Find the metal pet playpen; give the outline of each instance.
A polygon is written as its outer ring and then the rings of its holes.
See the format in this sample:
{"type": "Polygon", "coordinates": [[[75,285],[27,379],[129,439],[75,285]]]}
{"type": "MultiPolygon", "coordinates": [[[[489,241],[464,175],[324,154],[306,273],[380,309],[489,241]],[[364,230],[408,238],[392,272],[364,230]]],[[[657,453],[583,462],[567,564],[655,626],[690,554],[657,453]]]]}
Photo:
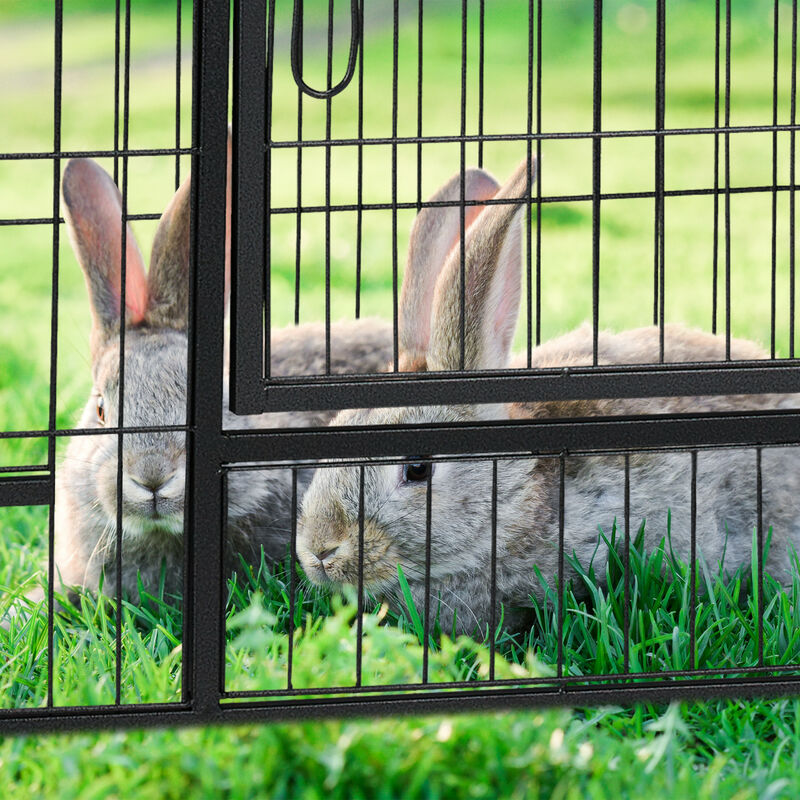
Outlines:
{"type": "Polygon", "coordinates": [[[769,2],[739,21],[730,1],[698,4],[454,0],[352,1],[194,0],[192,17],[177,3],[173,147],[135,147],[128,138],[137,113],[131,73],[132,2],[116,3],[113,147],[65,147],[62,140],[64,7],[55,2],[51,150],[2,152],[0,163],[36,161],[51,167],[51,215],[2,219],[3,226],[46,232],[52,252],[47,423],[0,431],[3,443],[42,442],[42,459],[0,462],[0,507],[46,507],[44,601],[37,612],[0,607],[16,635],[45,618],[40,661],[45,693],[27,705],[3,701],[0,732],[380,714],[795,692],[798,666],[792,642],[764,645],[778,586],[791,595],[792,532],[800,375],[795,357],[795,180],[797,3],[769,2]],[[69,551],[58,507],[77,502],[69,458],[99,459],[84,441],[105,441],[111,453],[101,544],[89,546],[88,560],[107,558],[87,586],[110,597],[105,616],[113,653],[109,695],[92,706],[58,694],[58,649],[82,631],[58,622],[69,551]],[[123,689],[122,598],[154,590],[135,560],[158,557],[149,535],[169,538],[169,556],[149,576],[171,594],[183,619],[178,696],[143,700],[123,689]],[[282,563],[281,679],[261,686],[229,680],[231,573],[256,569],[264,559],[282,563]],[[85,272],[93,305],[94,391],[80,425],[65,424],[58,401],[62,289],[66,229],[85,272]],[[352,681],[296,677],[300,646],[315,630],[303,620],[312,583],[350,586],[352,681]],[[708,575],[723,560],[748,577],[753,648],[747,663],[706,664],[700,655],[713,630],[698,626],[708,575]],[[620,622],[617,667],[593,674],[567,654],[569,627],[599,611],[582,588],[569,606],[566,591],[594,578],[620,622]],[[635,603],[647,603],[632,566],[644,544],[684,581],[682,629],[634,630],[635,603]],[[171,201],[157,231],[147,280],[127,221],[154,223],[160,215],[129,213],[131,175],[146,158],[170,164],[171,201]],[[424,651],[418,679],[398,682],[362,646],[375,614],[403,616],[424,651]],[[544,671],[496,672],[510,628],[523,641],[544,625],[556,643],[544,671]],[[433,678],[432,651],[448,634],[478,637],[486,669],[433,678]],[[148,398],[127,396],[169,348],[173,359],[148,398]],[[191,21],[191,128],[182,125],[186,72],[182,35],[191,21]],[[736,92],[738,54],[752,73],[750,107],[736,92]],[[647,660],[656,640],[673,648],[673,668],[647,660]],[[112,160],[116,191],[89,159],[112,160]],[[740,277],[756,259],[758,280],[740,277]],[[103,220],[122,224],[104,239],[103,220]]]}

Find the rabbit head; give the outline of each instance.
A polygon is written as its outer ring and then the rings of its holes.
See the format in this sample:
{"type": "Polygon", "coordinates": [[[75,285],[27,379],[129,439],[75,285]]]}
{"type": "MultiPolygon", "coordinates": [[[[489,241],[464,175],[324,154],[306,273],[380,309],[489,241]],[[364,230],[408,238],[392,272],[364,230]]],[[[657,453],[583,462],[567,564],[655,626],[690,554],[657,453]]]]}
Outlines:
{"type": "MultiPolygon", "coordinates": [[[[86,282],[92,315],[90,344],[93,387],[77,427],[81,429],[124,428],[151,429],[123,434],[121,482],[118,486],[119,434],[76,435],[70,440],[57,481],[56,562],[65,584],[96,587],[101,570],[112,571],[117,538],[117,497],[121,497],[124,585],[129,594],[136,596],[137,573],[155,585],[165,557],[169,567],[167,584],[176,593],[182,584],[183,541],[186,470],[186,437],[184,431],[162,429],[184,427],[187,419],[188,305],[189,282],[191,182],[187,176],[162,215],[154,239],[148,273],[130,226],[123,233],[121,196],[111,177],[91,159],[70,160],[62,178],[62,198],[69,237],[86,282]],[[123,297],[125,328],[123,360],[120,343],[123,297]],[[121,375],[124,379],[124,413],[120,415],[119,403],[121,375]]],[[[232,481],[227,521],[234,528],[243,527],[252,535],[249,517],[274,500],[279,488],[265,473],[245,481],[240,475],[232,481]]],[[[229,137],[224,301],[227,306],[230,283],[231,142],[229,137]]],[[[230,427],[253,427],[253,418],[233,416],[227,408],[227,384],[223,386],[224,420],[230,427]]],[[[240,548],[259,550],[244,534],[231,536],[231,545],[240,548]]],[[[265,518],[262,527],[268,532],[270,522],[265,518]]],[[[286,541],[284,530],[276,538],[286,541]]]]}
{"type": "MultiPolygon", "coordinates": [[[[70,240],[84,275],[90,301],[92,320],[90,343],[93,387],[79,422],[80,429],[125,428],[181,427],[186,424],[190,180],[183,183],[163,214],[155,236],[148,274],[130,226],[123,233],[121,196],[111,177],[91,159],[74,159],[66,165],[62,182],[63,205],[70,240]],[[124,362],[121,366],[120,327],[125,313],[124,362]],[[121,374],[124,378],[124,413],[120,414],[121,374]]],[[[121,487],[123,539],[148,540],[178,539],[183,530],[185,471],[185,433],[178,430],[126,433],[123,438],[121,487]]],[[[60,527],[73,528],[94,548],[109,548],[116,535],[118,434],[74,436],[68,447],[60,477],[60,527]]],[[[73,537],[61,536],[62,547],[73,551],[59,562],[84,561],[73,537]]]]}
{"type": "MultiPolygon", "coordinates": [[[[92,160],[71,160],[64,171],[62,190],[67,229],[86,281],[92,313],[91,350],[93,388],[77,427],[97,432],[73,436],[57,474],[56,501],[56,563],[64,584],[97,587],[101,571],[113,576],[117,536],[117,496],[122,497],[123,589],[135,598],[139,575],[146,584],[157,585],[166,558],[168,591],[179,593],[182,585],[185,471],[187,388],[190,213],[190,179],[184,181],[163,214],[155,236],[148,274],[130,227],[122,234],[122,199],[111,178],[92,160]],[[124,427],[150,429],[123,434],[121,487],[118,483],[118,433],[102,434],[99,430],[119,427],[120,374],[124,375],[124,427]],[[125,355],[121,365],[120,330],[124,303],[125,355]]],[[[225,569],[229,572],[238,567],[240,554],[257,564],[263,550],[268,559],[283,558],[287,549],[292,491],[291,476],[288,470],[233,472],[228,479],[225,569]]],[[[334,373],[380,371],[392,355],[392,327],[379,319],[364,318],[331,325],[330,369],[334,373]]],[[[311,323],[272,332],[272,372],[282,375],[319,373],[326,365],[325,327],[311,323]]],[[[236,416],[228,408],[228,381],[223,379],[223,428],[240,428],[326,425],[333,413],[315,411],[236,416]]],[[[229,136],[224,301],[227,306],[230,283],[231,219],[231,140],[229,136]]],[[[303,491],[309,477],[302,472],[297,490],[303,491]]]]}
{"type": "MultiPolygon", "coordinates": [[[[363,534],[363,580],[365,588],[386,596],[396,587],[399,563],[415,592],[423,585],[427,545],[431,553],[431,578],[439,584],[442,604],[460,604],[454,576],[475,570],[490,548],[491,464],[465,461],[430,463],[421,454],[404,464],[369,464],[365,466],[335,466],[318,469],[305,496],[298,528],[297,553],[309,579],[320,584],[359,584],[359,540],[363,534]],[[431,493],[431,537],[427,543],[427,494],[431,493]],[[479,516],[485,516],[486,526],[475,523],[479,516]],[[489,487],[489,491],[476,491],[474,486],[489,487]]],[[[507,365],[519,308],[521,275],[521,218],[535,171],[533,162],[524,161],[502,188],[483,170],[465,171],[463,197],[471,203],[465,215],[463,337],[461,308],[461,218],[459,207],[425,207],[413,224],[400,304],[400,367],[406,371],[475,370],[501,368],[507,365]]],[[[422,407],[342,411],[333,424],[350,425],[403,424],[468,421],[503,414],[503,409],[466,406],[422,407]]],[[[453,177],[430,201],[458,204],[461,197],[460,175],[453,177]]]]}

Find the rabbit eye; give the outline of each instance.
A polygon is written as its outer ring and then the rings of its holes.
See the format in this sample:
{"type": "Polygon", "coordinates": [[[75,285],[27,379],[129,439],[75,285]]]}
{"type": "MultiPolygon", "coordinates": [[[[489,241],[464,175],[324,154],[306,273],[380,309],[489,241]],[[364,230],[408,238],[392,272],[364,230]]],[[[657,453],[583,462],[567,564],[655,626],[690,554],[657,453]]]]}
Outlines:
{"type": "Polygon", "coordinates": [[[96,411],[98,420],[101,424],[105,424],[106,418],[105,406],[104,399],[102,395],[100,395],[97,400],[96,411]]]}
{"type": "Polygon", "coordinates": [[[427,481],[429,477],[433,474],[433,464],[427,462],[425,463],[413,463],[405,464],[403,468],[403,477],[406,482],[418,482],[427,481]]]}

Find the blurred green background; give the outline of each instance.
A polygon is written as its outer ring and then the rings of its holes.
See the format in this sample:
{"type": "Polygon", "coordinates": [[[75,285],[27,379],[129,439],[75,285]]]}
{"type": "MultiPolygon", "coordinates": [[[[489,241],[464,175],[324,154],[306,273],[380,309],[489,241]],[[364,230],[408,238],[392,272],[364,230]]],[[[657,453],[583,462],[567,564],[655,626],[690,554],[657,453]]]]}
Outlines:
{"type": "MultiPolygon", "coordinates": [[[[48,428],[54,227],[52,221],[57,175],[49,158],[0,159],[0,431],[48,428]]],[[[418,84],[417,3],[400,2],[397,115],[393,120],[391,1],[367,0],[363,136],[417,135],[417,90],[422,89],[422,130],[427,136],[459,134],[461,69],[461,4],[439,0],[424,2],[423,77],[418,84]]],[[[176,6],[156,0],[131,0],[129,148],[172,148],[176,141],[176,34],[182,45],[179,116],[181,147],[190,146],[192,4],[183,4],[178,32],[176,6]]],[[[54,146],[54,4],[47,0],[0,0],[0,154],[51,154],[54,146]]],[[[60,138],[62,151],[108,150],[114,146],[114,3],[95,0],[65,0],[60,138]]],[[[602,203],[600,326],[617,330],[653,322],[654,200],[616,199],[602,203]]],[[[655,116],[655,3],[605,0],[603,24],[603,128],[620,131],[652,128],[655,116]]],[[[592,317],[592,221],[590,200],[543,203],[541,218],[542,339],[550,338],[592,317]]],[[[541,119],[544,132],[588,131],[592,123],[592,3],[580,0],[544,3],[541,119]]],[[[666,24],[666,127],[693,129],[714,125],[715,4],[699,0],[669,0],[666,24]]],[[[713,197],[672,197],[665,201],[666,319],[712,328],[713,197]]],[[[731,196],[731,325],[733,333],[770,345],[772,194],[766,191],[731,196]]],[[[519,0],[491,0],[485,4],[485,133],[525,133],[528,129],[528,4],[519,0]]],[[[731,33],[731,124],[737,127],[772,123],[773,0],[735,3],[731,33]]],[[[91,385],[88,355],[89,309],[82,278],[62,225],[58,247],[57,425],[71,427],[91,385]]],[[[399,210],[397,243],[392,242],[392,211],[368,209],[363,216],[361,313],[391,316],[393,254],[402,266],[414,210],[399,210]]],[[[48,517],[43,509],[0,509],[0,587],[14,587],[40,567],[48,517]]],[[[541,193],[548,197],[588,195],[592,187],[592,145],[589,139],[561,139],[542,142],[541,193]]],[[[654,190],[654,138],[629,136],[603,141],[602,190],[610,193],[654,190]]],[[[445,142],[422,147],[422,183],[417,185],[417,144],[398,145],[396,199],[403,204],[426,198],[460,166],[460,145],[445,142]]],[[[714,178],[714,136],[689,133],[665,138],[665,186],[671,190],[710,189],[714,178]]],[[[291,324],[295,307],[297,216],[276,212],[271,226],[273,325],[291,324]]],[[[299,320],[321,319],[324,313],[325,215],[317,212],[301,215],[299,320]]],[[[330,235],[332,318],[353,317],[355,304],[356,214],[349,211],[332,213],[330,235]]],[[[288,63],[292,2],[277,0],[273,139],[286,142],[298,139],[298,99],[288,63]]],[[[175,158],[137,155],[129,160],[128,208],[133,214],[160,214],[175,188],[175,158]]],[[[768,187],[772,185],[773,140],[770,132],[736,132],[729,137],[732,187],[768,187]]],[[[789,353],[789,193],[777,197],[777,354],[789,353]]],[[[325,85],[326,0],[306,0],[305,78],[316,87],[325,85]]],[[[363,203],[392,202],[392,147],[375,144],[364,148],[363,203]]],[[[285,147],[274,152],[271,203],[277,209],[298,205],[298,150],[285,147]]],[[[478,2],[468,2],[466,133],[478,133],[478,2]]],[[[331,204],[356,203],[357,148],[346,146],[331,148],[331,204]]],[[[779,2],[778,122],[790,122],[791,3],[779,2]]],[[[325,148],[302,152],[302,206],[325,203],[325,148]]],[[[45,440],[0,438],[0,467],[46,461],[45,440]]],[[[486,143],[483,165],[502,180],[526,154],[523,141],[486,143]]],[[[356,82],[331,103],[332,137],[357,136],[356,82]]],[[[325,137],[325,102],[302,98],[303,139],[325,137]]],[[[336,2],[334,77],[343,73],[348,41],[347,2],[336,2]]],[[[790,183],[790,134],[777,136],[778,184],[790,183]]],[[[526,768],[556,759],[547,725],[565,724],[561,717],[546,717],[542,759],[527,759],[526,768]]],[[[156,221],[135,221],[134,229],[144,252],[149,251],[156,221]]],[[[537,320],[528,318],[523,304],[516,345],[521,349],[537,320]]],[[[723,201],[720,197],[719,264],[724,269],[723,201]]],[[[466,740],[484,727],[477,720],[463,723],[466,740]]],[[[724,325],[724,284],[720,277],[718,325],[724,325]]],[[[478,163],[478,145],[467,145],[466,164],[478,163]]],[[[169,681],[155,690],[163,700],[177,689],[169,681]]],[[[181,178],[189,167],[185,158],[178,164],[181,178]]],[[[343,748],[322,749],[337,759],[343,748]]],[[[346,734],[357,741],[365,726],[346,734]]],[[[114,758],[124,757],[104,740],[114,758]]],[[[99,159],[110,172],[114,161],[99,159]]],[[[230,754],[230,741],[217,750],[230,754]]]]}
{"type": "MultiPolygon", "coordinates": [[[[47,428],[53,224],[0,224],[0,354],[0,429],[47,428]]],[[[45,153],[53,151],[54,29],[50,3],[0,3],[0,118],[0,153],[45,153]]],[[[104,150],[114,145],[114,4],[65,2],[60,137],[63,151],[104,150]]],[[[648,324],[653,320],[654,200],[616,199],[602,203],[600,325],[613,330],[648,324]]],[[[131,12],[129,148],[171,148],[176,142],[175,5],[133,0],[131,12]]],[[[655,112],[655,15],[652,5],[616,0],[605,2],[602,111],[605,130],[639,130],[653,127],[655,112]]],[[[592,122],[592,4],[573,0],[545,6],[543,20],[541,129],[546,132],[588,131],[592,122]]],[[[591,202],[544,202],[541,215],[541,335],[546,339],[591,318],[591,202]]],[[[714,125],[714,7],[708,3],[677,0],[668,4],[666,26],[666,124],[669,129],[714,125]]],[[[675,196],[665,200],[666,319],[712,328],[713,197],[675,196]]],[[[731,324],[733,332],[770,345],[771,192],[731,196],[731,324]]],[[[485,17],[485,133],[524,133],[528,126],[528,5],[517,0],[492,0],[485,17]]],[[[300,225],[299,320],[322,319],[324,312],[325,221],[323,213],[274,213],[271,225],[273,325],[292,323],[295,309],[296,243],[300,225]]],[[[760,0],[736,8],[731,31],[731,123],[737,127],[772,123],[772,1],[760,0]]],[[[461,20],[447,1],[425,2],[421,114],[424,135],[452,135],[460,132],[461,20]]],[[[80,273],[62,228],[59,253],[57,422],[69,426],[89,387],[87,360],[88,308],[80,273]]],[[[402,269],[414,209],[399,210],[397,243],[392,242],[392,211],[367,209],[363,215],[361,313],[391,316],[393,251],[402,269]]],[[[366,137],[390,137],[393,128],[391,2],[367,3],[363,132],[366,137]]],[[[55,174],[51,159],[0,160],[0,221],[52,218],[55,174]]],[[[592,187],[591,141],[585,138],[543,141],[539,183],[544,197],[588,195],[592,187]]],[[[602,142],[602,191],[610,193],[654,190],[654,137],[619,137],[602,142]]],[[[417,144],[398,145],[396,201],[409,204],[428,197],[459,167],[459,144],[433,142],[422,147],[422,182],[417,185],[417,144]]],[[[355,315],[356,213],[339,210],[330,220],[331,312],[334,319],[355,315]]],[[[665,188],[706,189],[713,187],[714,137],[705,133],[665,137],[665,188]]],[[[273,137],[278,143],[298,139],[298,99],[288,63],[292,2],[277,3],[273,137]]],[[[417,3],[400,3],[396,129],[399,136],[414,136],[417,129],[417,3]]],[[[135,156],[128,161],[128,208],[134,214],[160,214],[175,188],[175,159],[163,156],[135,156]]],[[[731,183],[735,188],[772,184],[772,133],[739,132],[730,136],[731,183]]],[[[789,195],[777,194],[777,355],[789,354],[789,195]]],[[[362,199],[366,205],[392,202],[392,147],[387,145],[364,146],[362,199]]],[[[311,85],[324,86],[326,1],[306,0],[305,77],[311,85]]],[[[293,147],[274,149],[271,203],[276,210],[298,206],[298,150],[293,147]]],[[[190,146],[192,6],[184,4],[181,17],[180,145],[190,146]]],[[[331,147],[331,205],[356,203],[356,146],[331,147]]],[[[466,130],[478,133],[478,3],[468,3],[466,130]]],[[[786,124],[790,114],[791,8],[780,3],[778,118],[786,124]]],[[[325,147],[311,147],[302,152],[302,207],[325,204],[325,147]]],[[[502,180],[525,155],[524,142],[488,142],[483,149],[483,165],[502,180]]],[[[331,103],[333,138],[357,136],[356,82],[331,103]]],[[[325,138],[325,102],[303,97],[303,139],[325,138]]],[[[349,32],[346,4],[336,4],[334,76],[343,73],[349,32]]],[[[0,443],[0,461],[6,465],[41,458],[44,442],[0,443]]],[[[789,133],[780,133],[777,145],[778,184],[789,183],[789,133]]],[[[718,324],[724,326],[723,202],[720,197],[718,324]]],[[[143,250],[148,252],[156,221],[136,221],[133,226],[143,250]]],[[[536,330],[523,305],[516,345],[524,348],[528,327],[536,330]]],[[[466,146],[466,163],[478,163],[477,144],[466,146]]]]}

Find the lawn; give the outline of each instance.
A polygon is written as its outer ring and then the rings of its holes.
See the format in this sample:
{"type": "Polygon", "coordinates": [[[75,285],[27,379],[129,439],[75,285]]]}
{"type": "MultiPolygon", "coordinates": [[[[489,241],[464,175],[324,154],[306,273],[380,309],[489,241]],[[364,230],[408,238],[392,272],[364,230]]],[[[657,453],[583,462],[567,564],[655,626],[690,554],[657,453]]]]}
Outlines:
{"type": "MultiPolygon", "coordinates": [[[[697,797],[796,797],[800,791],[800,701],[783,700],[425,718],[274,725],[251,728],[7,738],[0,740],[0,770],[9,797],[253,796],[255,786],[275,797],[466,796],[620,797],[650,790],[697,797]]],[[[53,161],[0,159],[0,432],[48,428],[53,247],[53,161]]],[[[547,339],[591,318],[592,220],[592,183],[591,142],[583,137],[543,141],[539,186],[546,201],[541,207],[541,318],[522,313],[515,345],[524,349],[529,328],[547,339]]],[[[53,31],[50,3],[35,1],[24,6],[0,5],[0,153],[53,151],[53,31]]],[[[61,149],[107,150],[114,145],[114,17],[95,2],[74,0],[64,9],[61,149]]],[[[614,331],[653,322],[654,200],[628,197],[602,203],[600,324],[614,331]]],[[[629,660],[634,670],[653,674],[689,668],[688,570],[664,550],[634,553],[629,660]]],[[[228,686],[266,688],[286,679],[289,577],[285,569],[243,578],[229,588],[228,686]]],[[[145,0],[132,0],[129,147],[139,149],[175,146],[175,9],[145,0]]],[[[604,13],[603,127],[621,131],[653,127],[656,19],[649,4],[607,0],[604,13]]],[[[592,125],[592,48],[590,3],[544,4],[541,129],[546,132],[587,131],[592,125]]],[[[665,204],[665,319],[712,328],[714,200],[707,195],[668,197],[665,204]]],[[[397,116],[393,120],[391,4],[369,2],[365,50],[364,136],[417,135],[417,4],[401,3],[397,116]]],[[[710,3],[677,0],[667,6],[666,127],[687,129],[714,124],[714,11],[710,3]]],[[[772,193],[733,194],[730,205],[731,328],[770,346],[772,193]]],[[[114,632],[106,601],[88,597],[57,620],[53,695],[58,705],[113,702],[114,632]]],[[[123,609],[122,702],[174,700],[180,696],[182,619],[169,598],[123,609]]],[[[323,318],[326,232],[323,213],[303,214],[298,277],[296,214],[279,212],[271,225],[273,325],[323,318]]],[[[523,133],[528,129],[527,76],[528,31],[520,0],[487,3],[484,132],[523,133]]],[[[752,665],[757,658],[757,613],[747,572],[723,578],[712,566],[698,578],[697,667],[712,669],[752,665]]],[[[620,562],[612,560],[604,589],[587,573],[590,601],[566,596],[564,662],[573,676],[621,672],[624,660],[620,562]]],[[[58,247],[57,424],[71,427],[91,385],[88,361],[89,310],[82,278],[62,227],[58,247]]],[[[353,608],[300,586],[295,599],[297,685],[319,685],[321,663],[329,686],[353,681],[353,608]]],[[[733,9],[730,111],[733,126],[772,123],[772,2],[761,0],[733,9]]],[[[460,21],[442,0],[425,3],[421,121],[425,135],[458,134],[460,107],[460,21]]],[[[459,145],[439,142],[422,147],[422,181],[417,180],[417,144],[398,145],[394,193],[392,147],[374,144],[364,150],[363,203],[414,203],[429,196],[459,166],[459,145]]],[[[40,705],[46,695],[46,625],[36,614],[0,633],[0,707],[40,705]]],[[[391,316],[393,258],[402,266],[414,208],[397,212],[397,241],[393,243],[391,210],[364,212],[361,313],[391,316]]],[[[0,611],[15,601],[41,568],[48,523],[46,509],[0,509],[0,611]]],[[[383,610],[371,607],[365,623],[368,673],[378,683],[418,681],[424,652],[413,613],[381,625],[383,610]]],[[[538,607],[538,625],[527,638],[497,633],[497,673],[512,678],[550,675],[558,646],[553,592],[538,607]]],[[[627,136],[602,143],[602,191],[614,194],[654,190],[655,163],[653,138],[627,136]]],[[[714,136],[688,134],[665,137],[665,188],[706,190],[714,186],[714,136]]],[[[766,581],[764,651],[769,666],[797,662],[800,577],[789,590],[766,581]]],[[[333,212],[329,234],[332,318],[353,317],[355,305],[356,214],[333,212]]],[[[128,162],[128,207],[135,214],[158,215],[175,189],[175,159],[139,155],[128,162]]],[[[278,3],[273,139],[297,139],[297,98],[289,72],[290,3],[278,3]]],[[[772,134],[741,131],[730,136],[731,186],[772,186],[772,134]]],[[[435,680],[485,678],[489,643],[435,636],[430,668],[435,680]]],[[[775,352],[789,353],[789,192],[777,198],[775,352]]],[[[273,158],[271,206],[289,210],[298,204],[298,150],[284,147],[273,158]]],[[[478,3],[468,3],[466,132],[478,131],[478,3]]],[[[337,206],[356,202],[356,149],[332,147],[330,201],[337,206]]],[[[308,0],[306,75],[311,84],[324,84],[322,0],[308,0]]],[[[791,5],[780,3],[778,116],[785,123],[790,115],[791,5]]],[[[300,194],[303,206],[325,203],[325,147],[304,150],[300,194]]],[[[181,146],[190,145],[191,5],[182,8],[181,146]]],[[[45,439],[0,439],[0,467],[46,462],[45,439]]],[[[525,143],[504,141],[485,144],[482,163],[501,180],[525,155],[525,143]]],[[[347,90],[332,105],[332,137],[357,135],[356,92],[347,90]]],[[[325,104],[303,99],[303,137],[325,138],[325,104]]],[[[790,134],[778,136],[778,184],[790,183],[790,134]]],[[[143,251],[148,252],[157,223],[150,218],[133,223],[143,251]]],[[[719,278],[717,325],[725,326],[724,281],[719,278]]],[[[723,270],[725,253],[721,200],[718,258],[723,270]]],[[[468,144],[466,162],[478,163],[477,145],[468,144]]],[[[334,66],[343,69],[344,46],[334,66]]]]}

